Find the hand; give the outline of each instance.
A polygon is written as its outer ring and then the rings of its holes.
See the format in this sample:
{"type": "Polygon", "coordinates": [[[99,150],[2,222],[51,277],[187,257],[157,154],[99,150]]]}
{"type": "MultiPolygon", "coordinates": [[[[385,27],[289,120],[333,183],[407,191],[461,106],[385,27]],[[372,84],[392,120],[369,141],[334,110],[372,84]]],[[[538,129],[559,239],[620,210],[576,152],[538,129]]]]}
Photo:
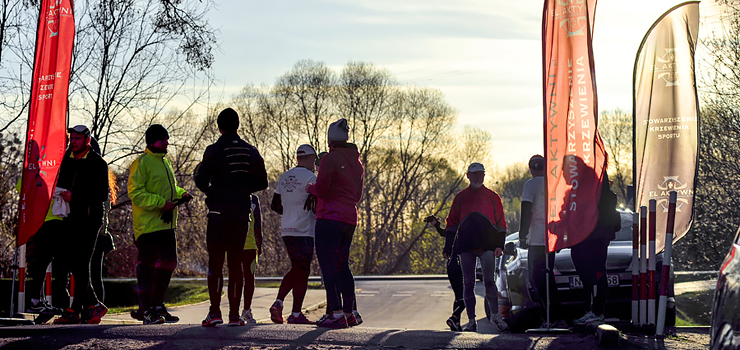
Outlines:
{"type": "Polygon", "coordinates": [[[193,198],[193,196],[187,192],[182,195],[183,203],[186,203],[192,200],[193,198]]]}
{"type": "Polygon", "coordinates": [[[65,202],[70,202],[72,197],[71,191],[63,191],[60,195],[65,202]]]}
{"type": "Polygon", "coordinates": [[[526,241],[527,240],[519,240],[519,248],[526,249],[529,247],[526,241]]]}
{"type": "Polygon", "coordinates": [[[310,194],[309,193],[304,204],[304,210],[309,210],[315,213],[316,211],[317,199],[314,195],[310,194]]]}
{"type": "Polygon", "coordinates": [[[175,204],[173,202],[167,201],[166,202],[163,208],[162,207],[162,211],[170,211],[174,209],[175,208],[175,204]]]}
{"type": "Polygon", "coordinates": [[[499,257],[503,255],[503,250],[500,248],[496,248],[494,252],[494,256],[498,258],[499,257]]]}
{"type": "Polygon", "coordinates": [[[443,255],[444,259],[448,260],[450,259],[450,255],[446,253],[443,253],[443,255]]]}
{"type": "Polygon", "coordinates": [[[431,215],[424,219],[425,222],[430,224],[431,225],[436,227],[440,225],[440,223],[438,219],[435,216],[431,215]]]}

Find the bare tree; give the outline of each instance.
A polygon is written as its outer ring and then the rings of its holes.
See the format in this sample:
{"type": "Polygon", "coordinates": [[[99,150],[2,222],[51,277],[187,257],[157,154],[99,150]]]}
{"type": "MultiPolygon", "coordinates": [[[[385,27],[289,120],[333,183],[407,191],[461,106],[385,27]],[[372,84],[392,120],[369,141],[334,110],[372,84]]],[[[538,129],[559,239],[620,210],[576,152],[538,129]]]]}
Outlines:
{"type": "Polygon", "coordinates": [[[604,143],[609,158],[608,171],[610,180],[614,182],[612,189],[618,196],[622,204],[626,205],[627,191],[627,186],[633,184],[632,163],[633,159],[632,150],[633,139],[632,132],[632,127],[633,121],[632,114],[621,109],[617,109],[600,112],[598,129],[604,143]]]}

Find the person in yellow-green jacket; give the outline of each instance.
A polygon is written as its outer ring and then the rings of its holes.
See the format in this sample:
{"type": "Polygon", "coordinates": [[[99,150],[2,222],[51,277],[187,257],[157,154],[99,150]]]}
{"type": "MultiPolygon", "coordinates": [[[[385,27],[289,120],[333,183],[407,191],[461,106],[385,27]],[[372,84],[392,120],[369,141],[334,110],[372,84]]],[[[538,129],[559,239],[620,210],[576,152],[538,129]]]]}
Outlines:
{"type": "MultiPolygon", "coordinates": [[[[146,150],[131,164],[128,182],[128,191],[132,204],[135,244],[138,248],[137,269],[138,291],[140,299],[138,315],[143,319],[144,324],[158,324],[166,322],[176,322],[180,319],[170,314],[164,305],[164,297],[173,272],[177,265],[176,239],[175,230],[177,223],[177,206],[191,200],[192,196],[183,189],[177,186],[176,178],[169,161],[165,157],[167,150],[169,135],[165,127],[159,124],[153,124],[145,131],[146,150]]],[[[137,318],[132,311],[132,316],[137,318]]]]}

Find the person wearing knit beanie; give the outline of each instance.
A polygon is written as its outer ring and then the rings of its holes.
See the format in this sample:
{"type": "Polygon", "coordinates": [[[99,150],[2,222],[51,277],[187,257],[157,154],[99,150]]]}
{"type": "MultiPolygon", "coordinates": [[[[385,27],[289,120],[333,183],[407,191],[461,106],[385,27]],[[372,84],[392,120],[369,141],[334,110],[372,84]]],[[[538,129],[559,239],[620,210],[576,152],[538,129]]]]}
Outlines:
{"type": "Polygon", "coordinates": [[[349,127],[346,119],[342,118],[330,124],[327,132],[329,141],[347,141],[349,137],[348,138],[349,127]]]}

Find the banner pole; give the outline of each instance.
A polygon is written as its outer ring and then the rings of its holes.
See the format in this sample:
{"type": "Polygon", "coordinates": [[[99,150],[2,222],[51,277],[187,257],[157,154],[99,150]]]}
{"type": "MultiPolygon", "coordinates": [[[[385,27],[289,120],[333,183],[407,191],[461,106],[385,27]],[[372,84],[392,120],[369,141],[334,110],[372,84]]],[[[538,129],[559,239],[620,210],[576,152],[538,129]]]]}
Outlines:
{"type": "Polygon", "coordinates": [[[647,241],[647,217],[648,215],[646,206],[640,206],[640,217],[641,215],[640,224],[640,298],[639,307],[640,311],[639,324],[641,326],[647,324],[647,241]]]}
{"type": "Polygon", "coordinates": [[[639,251],[639,215],[637,212],[633,212],[633,217],[632,221],[633,225],[633,240],[632,263],[632,316],[631,320],[633,325],[639,325],[639,251]]]}
{"type": "Polygon", "coordinates": [[[672,244],[673,238],[675,219],[677,196],[677,191],[670,191],[669,204],[666,229],[665,246],[661,277],[661,292],[659,300],[658,318],[656,326],[656,336],[663,336],[665,323],[667,302],[667,295],[669,278],[671,267],[672,244]]]}
{"type": "Polygon", "coordinates": [[[18,268],[18,258],[19,252],[18,254],[19,247],[16,247],[12,269],[13,269],[13,274],[11,286],[11,296],[9,312],[9,317],[12,318],[15,316],[14,310],[15,308],[15,299],[16,295],[15,286],[17,276],[18,268]]]}
{"type": "Polygon", "coordinates": [[[656,212],[657,202],[654,198],[649,201],[649,224],[648,265],[648,282],[647,289],[648,287],[647,316],[647,323],[651,325],[655,325],[655,316],[656,310],[655,297],[656,295],[655,290],[656,248],[656,212]]]}
{"type": "Polygon", "coordinates": [[[45,298],[47,302],[51,305],[52,301],[52,263],[49,263],[46,270],[45,279],[45,298]]]}
{"type": "Polygon", "coordinates": [[[19,280],[17,308],[17,313],[25,312],[25,295],[26,263],[26,259],[25,254],[26,248],[26,244],[24,244],[19,247],[19,280]]]}

